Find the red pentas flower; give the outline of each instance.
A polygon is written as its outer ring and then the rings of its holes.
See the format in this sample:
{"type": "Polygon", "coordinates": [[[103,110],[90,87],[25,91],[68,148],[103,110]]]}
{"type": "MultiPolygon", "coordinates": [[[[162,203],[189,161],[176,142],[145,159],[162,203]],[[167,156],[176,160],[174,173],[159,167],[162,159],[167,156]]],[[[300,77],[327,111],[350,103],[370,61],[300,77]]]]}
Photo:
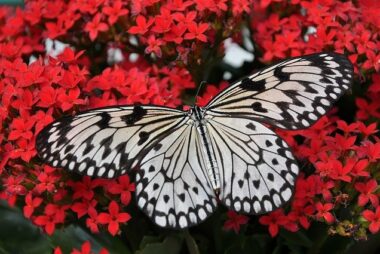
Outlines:
{"type": "Polygon", "coordinates": [[[119,17],[127,15],[129,12],[129,11],[124,5],[123,7],[123,2],[119,0],[111,2],[114,4],[107,6],[106,5],[103,9],[104,15],[105,13],[108,17],[108,22],[111,26],[112,25],[117,21],[119,17]]]}
{"type": "Polygon", "coordinates": [[[202,23],[198,24],[194,22],[192,22],[187,27],[189,32],[185,34],[184,38],[187,40],[191,40],[196,39],[205,42],[207,42],[207,38],[204,34],[207,29],[208,29],[209,25],[206,23],[202,23]]]}
{"type": "Polygon", "coordinates": [[[146,47],[145,52],[146,54],[153,53],[158,57],[161,57],[162,55],[161,48],[159,47],[165,43],[160,39],[156,39],[155,36],[152,35],[148,38],[147,42],[148,46],[146,47]]]}
{"type": "Polygon", "coordinates": [[[83,55],[85,51],[83,50],[80,51],[76,53],[75,54],[74,50],[69,47],[65,47],[64,51],[57,56],[57,59],[65,63],[70,64],[76,63],[79,58],[83,55]]]}
{"type": "Polygon", "coordinates": [[[81,182],[76,182],[70,181],[69,180],[68,185],[74,190],[73,199],[77,199],[81,198],[89,200],[93,199],[94,195],[94,189],[98,187],[102,186],[106,183],[106,179],[96,179],[92,180],[89,176],[84,176],[81,182]]]}
{"type": "MultiPolygon", "coordinates": [[[[52,192],[56,190],[56,188],[55,184],[59,178],[59,177],[52,173],[52,174],[45,172],[40,172],[37,177],[38,182],[35,187],[34,189],[39,193],[41,193],[45,191],[52,192]]],[[[44,167],[48,167],[50,166],[46,166],[44,167]]]]}
{"type": "Polygon", "coordinates": [[[376,233],[379,231],[380,227],[380,207],[377,207],[375,211],[375,212],[368,210],[363,211],[362,215],[369,223],[370,221],[369,229],[372,233],[376,233]]]}
{"type": "Polygon", "coordinates": [[[33,118],[14,118],[11,125],[11,131],[9,134],[8,139],[11,140],[15,140],[20,138],[31,139],[33,136],[32,128],[33,128],[35,123],[35,119],[33,118]]]}
{"type": "Polygon", "coordinates": [[[92,233],[99,233],[99,229],[98,226],[100,223],[98,219],[98,214],[95,208],[93,207],[89,207],[88,212],[89,217],[86,220],[86,226],[90,229],[92,233]]]}
{"type": "Polygon", "coordinates": [[[98,222],[102,224],[108,224],[108,230],[113,236],[117,234],[119,230],[119,223],[124,223],[130,220],[131,216],[127,213],[121,213],[119,212],[120,208],[118,204],[115,201],[111,201],[108,208],[109,212],[110,213],[102,213],[98,215],[98,222]]]}
{"type": "Polygon", "coordinates": [[[60,224],[64,222],[65,218],[65,213],[66,207],[61,207],[57,205],[51,204],[47,204],[45,208],[44,215],[41,215],[34,218],[34,223],[39,226],[44,227],[45,230],[48,235],[52,235],[54,232],[56,225],[56,224],[60,224]]]}
{"type": "Polygon", "coordinates": [[[90,209],[94,209],[96,207],[97,203],[97,201],[93,199],[91,200],[84,199],[80,201],[82,202],[77,202],[72,205],[71,208],[73,211],[77,213],[78,218],[80,218],[85,215],[88,214],[90,209]]]}
{"type": "Polygon", "coordinates": [[[60,104],[62,111],[66,111],[72,108],[73,106],[78,105],[84,105],[85,103],[85,101],[84,100],[79,98],[81,92],[80,92],[79,88],[73,88],[75,89],[70,89],[68,92],[68,94],[62,89],[57,98],[57,99],[60,104]]]}
{"type": "Polygon", "coordinates": [[[3,185],[5,187],[5,191],[10,194],[12,194],[25,195],[27,192],[27,190],[22,184],[26,176],[22,175],[15,176],[12,175],[4,179],[2,179],[3,185]]]}
{"type": "Polygon", "coordinates": [[[103,32],[108,30],[108,26],[106,23],[102,22],[101,23],[102,16],[99,12],[98,14],[96,14],[92,21],[87,23],[84,29],[84,30],[88,32],[89,34],[90,39],[93,41],[95,40],[99,32],[103,32]]]}
{"type": "Polygon", "coordinates": [[[148,30],[149,27],[153,24],[154,20],[152,19],[151,19],[147,22],[146,18],[144,16],[140,15],[139,14],[136,18],[136,26],[131,26],[133,27],[129,28],[128,32],[132,34],[145,34],[148,30]]]}
{"type": "Polygon", "coordinates": [[[355,184],[355,189],[356,189],[361,193],[358,198],[358,204],[359,206],[363,206],[367,204],[370,200],[374,207],[378,207],[379,203],[378,195],[374,194],[374,193],[377,189],[378,185],[376,180],[372,179],[365,183],[361,182],[355,184]]]}
{"type": "Polygon", "coordinates": [[[238,214],[235,212],[230,210],[230,211],[227,212],[227,216],[228,218],[225,222],[223,228],[226,230],[234,230],[236,234],[237,233],[240,231],[240,227],[243,225],[248,223],[249,219],[250,218],[244,215],[238,214]]]}
{"type": "Polygon", "coordinates": [[[117,184],[116,182],[110,182],[106,187],[107,191],[111,193],[111,194],[120,195],[120,199],[123,205],[128,205],[131,199],[131,192],[135,191],[135,183],[131,183],[128,175],[122,175],[124,176],[120,176],[117,180],[117,184]]]}
{"type": "Polygon", "coordinates": [[[43,199],[39,197],[37,197],[33,198],[31,193],[28,193],[25,197],[25,205],[23,209],[24,215],[26,218],[30,218],[33,213],[35,208],[39,207],[43,201],[43,199]]]}
{"type": "Polygon", "coordinates": [[[279,209],[272,212],[267,215],[262,216],[259,218],[259,222],[263,225],[265,225],[269,226],[269,232],[272,237],[274,237],[278,234],[280,225],[281,226],[284,226],[288,221],[288,220],[284,214],[282,209],[279,209]]]}
{"type": "MultiPolygon", "coordinates": [[[[81,247],[81,250],[73,249],[74,250],[70,253],[73,254],[92,254],[93,252],[91,250],[91,245],[89,241],[87,241],[83,243],[81,247]]],[[[102,248],[99,252],[99,254],[107,254],[110,252],[104,248],[102,248]]]]}
{"type": "Polygon", "coordinates": [[[329,212],[333,209],[334,205],[330,203],[327,203],[323,204],[320,202],[319,202],[315,204],[316,211],[317,211],[316,215],[315,215],[317,219],[324,219],[327,223],[331,223],[335,221],[335,219],[331,212],[329,212]]]}

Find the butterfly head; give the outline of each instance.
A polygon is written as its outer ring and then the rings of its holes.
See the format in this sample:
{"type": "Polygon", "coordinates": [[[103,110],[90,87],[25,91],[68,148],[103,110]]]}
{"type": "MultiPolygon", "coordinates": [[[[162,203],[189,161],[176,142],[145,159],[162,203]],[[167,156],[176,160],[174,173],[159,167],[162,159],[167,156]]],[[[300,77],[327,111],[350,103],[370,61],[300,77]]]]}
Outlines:
{"type": "Polygon", "coordinates": [[[204,112],[205,112],[204,108],[200,107],[195,105],[196,106],[192,106],[189,112],[189,113],[193,119],[195,121],[202,122],[204,118],[204,112]]]}

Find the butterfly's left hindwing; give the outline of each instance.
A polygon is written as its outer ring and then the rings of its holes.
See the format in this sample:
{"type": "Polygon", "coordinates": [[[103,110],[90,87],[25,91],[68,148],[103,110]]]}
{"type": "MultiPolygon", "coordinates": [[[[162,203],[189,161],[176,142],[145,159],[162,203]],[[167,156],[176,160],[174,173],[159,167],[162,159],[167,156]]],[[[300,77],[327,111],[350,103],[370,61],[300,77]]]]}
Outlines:
{"type": "Polygon", "coordinates": [[[206,115],[208,129],[217,160],[218,165],[221,185],[219,197],[222,203],[229,208],[238,212],[253,214],[259,214],[272,211],[290,200],[291,199],[295,182],[299,170],[296,162],[287,144],[271,130],[259,123],[248,119],[216,117],[206,115]]]}
{"type": "Polygon", "coordinates": [[[244,118],[267,123],[274,126],[286,129],[299,129],[309,127],[328,111],[336,100],[351,86],[353,75],[353,68],[351,64],[344,55],[333,53],[322,53],[289,59],[264,69],[233,84],[215,97],[205,108],[209,115],[244,118]]]}
{"type": "Polygon", "coordinates": [[[36,141],[36,148],[40,157],[51,166],[60,167],[86,175],[111,178],[124,174],[132,167],[136,165],[141,158],[164,132],[169,132],[183,124],[187,116],[183,111],[163,107],[149,106],[138,106],[120,106],[96,109],[85,112],[72,117],[65,117],[58,120],[43,129],[38,135],[36,141]]]}

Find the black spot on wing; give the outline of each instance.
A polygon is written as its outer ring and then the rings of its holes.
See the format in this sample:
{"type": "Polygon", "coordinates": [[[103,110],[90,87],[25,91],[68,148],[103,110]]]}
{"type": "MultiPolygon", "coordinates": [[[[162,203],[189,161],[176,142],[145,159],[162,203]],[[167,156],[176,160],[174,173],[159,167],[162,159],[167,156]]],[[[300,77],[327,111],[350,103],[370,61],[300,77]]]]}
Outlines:
{"type": "Polygon", "coordinates": [[[178,195],[179,199],[183,202],[185,201],[185,194],[183,193],[178,195]]]}
{"type": "Polygon", "coordinates": [[[250,121],[250,123],[246,125],[246,127],[254,131],[256,130],[256,126],[252,123],[250,121]]]}
{"type": "Polygon", "coordinates": [[[148,132],[142,131],[139,133],[139,138],[140,138],[138,142],[138,145],[141,145],[147,141],[150,135],[148,132]]]}
{"type": "Polygon", "coordinates": [[[241,88],[245,90],[252,91],[261,91],[265,90],[265,85],[266,83],[264,79],[259,81],[255,81],[255,82],[248,78],[244,78],[241,82],[240,85],[241,88]]]}
{"type": "Polygon", "coordinates": [[[97,122],[97,125],[102,129],[107,128],[109,126],[109,122],[111,118],[109,114],[106,112],[102,112],[102,113],[98,115],[101,117],[101,120],[97,122]]]}
{"type": "Polygon", "coordinates": [[[256,189],[259,189],[260,184],[260,180],[255,180],[254,179],[253,184],[256,189]]]}
{"type": "Polygon", "coordinates": [[[259,102],[254,102],[253,104],[252,102],[252,107],[254,111],[259,112],[265,113],[268,112],[267,109],[263,108],[261,103],[259,102]]]}
{"type": "Polygon", "coordinates": [[[134,106],[132,113],[121,117],[121,118],[127,125],[131,125],[142,119],[147,113],[147,110],[142,107],[138,105],[134,106]]]}
{"type": "Polygon", "coordinates": [[[279,80],[283,82],[285,81],[289,81],[290,79],[290,77],[291,73],[287,73],[283,72],[281,67],[279,67],[274,69],[274,76],[279,80]]]}
{"type": "Polygon", "coordinates": [[[154,151],[156,151],[161,150],[159,149],[163,146],[162,145],[161,143],[157,143],[154,147],[154,149],[153,147],[154,151]]]}

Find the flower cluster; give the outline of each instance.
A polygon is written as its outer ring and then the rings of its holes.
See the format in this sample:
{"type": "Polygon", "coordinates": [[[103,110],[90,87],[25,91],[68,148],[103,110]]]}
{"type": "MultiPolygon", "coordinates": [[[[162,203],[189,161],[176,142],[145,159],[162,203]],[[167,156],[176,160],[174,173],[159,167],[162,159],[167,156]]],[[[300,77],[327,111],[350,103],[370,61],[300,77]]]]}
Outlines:
{"type": "MultiPolygon", "coordinates": [[[[363,239],[369,232],[376,233],[380,228],[380,214],[378,184],[379,175],[380,149],[376,123],[380,118],[380,51],[380,25],[378,17],[380,6],[375,0],[344,1],[320,0],[293,0],[289,1],[267,0],[254,1],[242,0],[206,0],[130,1],[112,0],[55,1],[29,0],[23,8],[0,7],[0,198],[23,208],[24,215],[50,235],[58,228],[81,221],[94,233],[104,230],[114,236],[123,231],[123,226],[133,219],[128,211],[135,185],[127,175],[111,180],[80,177],[42,164],[36,155],[35,137],[42,128],[61,116],[74,114],[81,110],[117,104],[149,103],[176,107],[188,102],[201,81],[209,78],[225,52],[223,41],[229,37],[242,46],[248,38],[256,48],[253,68],[264,66],[274,60],[298,55],[331,50],[347,54],[355,67],[354,101],[347,100],[345,105],[348,115],[341,111],[335,111],[319,120],[312,128],[300,131],[277,131],[291,146],[304,169],[297,180],[294,198],[289,205],[257,219],[260,224],[268,227],[270,235],[276,236],[281,228],[294,232],[302,228],[307,229],[314,220],[329,224],[331,233],[363,239]],[[55,44],[64,43],[64,49],[59,52],[48,51],[47,40],[55,44]],[[346,209],[352,211],[350,218],[340,218],[337,212],[346,209]],[[247,39],[241,32],[242,26],[251,33],[247,39]]],[[[204,104],[228,84],[220,78],[213,81],[198,98],[198,104],[204,104]]],[[[240,226],[251,222],[248,217],[228,211],[224,229],[239,232],[240,226]]],[[[90,243],[85,243],[80,251],[74,249],[73,253],[90,253],[90,243]]]]}

